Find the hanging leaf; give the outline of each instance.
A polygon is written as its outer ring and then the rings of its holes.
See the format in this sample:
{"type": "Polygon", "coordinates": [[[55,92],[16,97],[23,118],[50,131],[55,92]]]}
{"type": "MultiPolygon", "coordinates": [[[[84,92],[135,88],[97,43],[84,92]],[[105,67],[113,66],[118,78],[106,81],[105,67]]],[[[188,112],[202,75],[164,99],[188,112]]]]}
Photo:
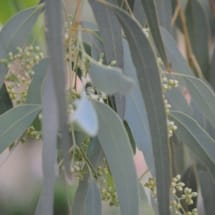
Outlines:
{"type": "Polygon", "coordinates": [[[169,214],[169,195],[170,173],[170,163],[167,132],[166,119],[164,105],[159,73],[155,57],[148,41],[140,26],[132,19],[126,14],[119,9],[113,8],[113,9],[119,20],[127,38],[131,52],[132,57],[136,70],[138,80],[141,92],[142,99],[144,100],[146,109],[148,116],[149,125],[152,143],[153,152],[155,165],[155,169],[157,181],[157,193],[158,198],[159,210],[160,214],[169,214]]]}
{"type": "Polygon", "coordinates": [[[21,105],[9,110],[1,115],[0,118],[0,137],[1,141],[0,146],[0,153],[1,153],[8,147],[17,139],[21,137],[21,136],[24,132],[31,124],[37,115],[41,110],[41,106],[39,105],[21,105]]]}
{"type": "Polygon", "coordinates": [[[170,116],[175,121],[176,125],[178,128],[175,133],[183,142],[184,144],[188,145],[188,146],[200,161],[203,162],[210,171],[214,178],[215,180],[215,140],[212,138],[210,136],[198,123],[186,114],[182,113],[183,112],[172,111],[170,116]]]}
{"type": "Polygon", "coordinates": [[[155,0],[157,10],[158,14],[158,16],[159,24],[171,33],[172,29],[171,28],[172,9],[172,1],[170,0],[155,0]]]}
{"type": "Polygon", "coordinates": [[[65,90],[66,82],[65,77],[64,50],[64,45],[63,41],[64,37],[63,21],[64,23],[63,14],[63,5],[62,1],[57,0],[51,1],[52,0],[47,0],[45,6],[45,12],[47,24],[48,31],[47,32],[47,43],[49,60],[49,64],[51,71],[52,78],[54,83],[54,88],[55,96],[57,100],[58,119],[59,125],[59,129],[61,133],[61,138],[62,143],[60,145],[60,150],[62,154],[64,159],[64,163],[66,171],[69,172],[70,170],[69,153],[68,153],[71,146],[71,142],[69,134],[67,119],[67,105],[66,101],[65,90]]]}
{"type": "Polygon", "coordinates": [[[132,78],[135,82],[134,86],[131,91],[128,95],[126,95],[125,118],[127,121],[129,125],[135,140],[137,146],[139,150],[141,150],[144,155],[144,159],[146,160],[147,165],[152,173],[154,175],[155,175],[154,164],[151,139],[146,109],[145,106],[143,98],[142,100],[141,92],[137,78],[135,67],[134,67],[127,41],[123,40],[124,56],[124,66],[125,74],[132,78]]]}
{"type": "Polygon", "coordinates": [[[102,213],[101,206],[101,202],[100,193],[98,188],[94,180],[90,180],[89,183],[88,189],[86,195],[86,201],[84,209],[85,213],[85,215],[101,215],[102,213]]]}
{"type": "Polygon", "coordinates": [[[101,64],[95,61],[91,58],[90,61],[90,71],[89,69],[90,76],[95,87],[109,95],[112,95],[117,92],[124,95],[129,92],[129,91],[132,87],[134,83],[131,78],[130,78],[123,74],[121,70],[119,68],[107,66],[101,64]]]}
{"type": "Polygon", "coordinates": [[[165,64],[166,65],[168,65],[167,57],[165,51],[163,43],[160,32],[158,18],[155,4],[155,0],[147,1],[149,0],[142,0],[142,4],[148,21],[149,28],[150,28],[153,39],[159,54],[161,58],[165,64]]]}
{"type": "MultiPolygon", "coordinates": [[[[106,6],[100,3],[95,0],[89,0],[89,2],[93,10],[99,29],[99,31],[103,40],[105,58],[106,60],[106,64],[110,64],[113,61],[115,61],[117,67],[122,68],[123,66],[123,54],[122,39],[122,35],[119,22],[118,21],[111,10],[106,6]]],[[[125,100],[124,96],[120,95],[117,93],[112,99],[116,106],[116,109],[121,118],[125,117],[124,116],[125,106],[125,100]]],[[[112,3],[118,4],[118,0],[110,0],[111,4],[112,3]]]]}
{"type": "Polygon", "coordinates": [[[101,36],[103,40],[104,48],[106,63],[109,64],[113,61],[116,61],[116,66],[122,68],[123,64],[123,55],[122,40],[122,36],[120,28],[120,25],[118,21],[111,10],[107,7],[104,5],[99,3],[95,0],[89,0],[89,2],[91,6],[95,16],[99,29],[101,36]]]}
{"type": "Polygon", "coordinates": [[[5,84],[4,83],[0,89],[0,114],[1,114],[10,109],[11,107],[12,109],[13,104],[12,106],[12,102],[9,95],[5,84]]]}
{"type": "MultiPolygon", "coordinates": [[[[31,31],[38,17],[41,13],[43,9],[43,5],[42,7],[41,5],[34,8],[27,9],[20,12],[10,19],[2,29],[0,32],[0,59],[4,58],[3,59],[7,58],[9,52],[14,52],[18,46],[23,46],[26,41],[27,41],[29,34],[31,31]]],[[[4,79],[5,74],[7,73],[7,69],[6,66],[1,64],[0,67],[0,86],[2,86],[4,79]]]]}
{"type": "Polygon", "coordinates": [[[32,81],[29,87],[26,100],[26,103],[33,104],[41,104],[41,92],[44,81],[45,76],[47,71],[48,63],[48,59],[44,59],[37,65],[33,68],[33,69],[35,73],[33,77],[32,81]]]}
{"type": "Polygon", "coordinates": [[[38,17],[41,13],[43,9],[43,5],[41,5],[34,8],[27,9],[20,12],[10,19],[2,29],[0,32],[0,58],[6,58],[9,52],[14,52],[18,46],[23,46],[26,41],[28,37],[28,36],[32,29],[38,17]]]}
{"type": "Polygon", "coordinates": [[[193,73],[191,69],[189,67],[186,61],[182,56],[177,47],[177,43],[176,42],[172,36],[168,31],[161,27],[161,33],[164,45],[169,63],[174,72],[191,75],[193,75],[193,73]]]}
{"type": "Polygon", "coordinates": [[[138,215],[138,201],[137,178],[133,160],[132,156],[133,156],[131,147],[128,136],[121,120],[117,114],[111,109],[106,105],[102,103],[94,102],[94,105],[97,112],[99,121],[99,125],[98,138],[107,160],[114,180],[116,185],[116,189],[118,196],[120,205],[121,215],[138,215]]]}
{"type": "Polygon", "coordinates": [[[200,79],[196,78],[192,76],[178,74],[174,73],[173,73],[169,76],[171,76],[178,80],[180,84],[184,82],[186,84],[185,85],[189,91],[192,102],[196,104],[198,107],[198,108],[203,114],[213,127],[214,129],[215,127],[215,95],[213,91],[208,84],[204,81],[200,79]]]}
{"type": "Polygon", "coordinates": [[[43,104],[42,132],[43,136],[43,146],[42,159],[43,177],[44,177],[42,193],[40,195],[39,201],[36,210],[35,215],[48,214],[53,214],[54,189],[55,188],[56,172],[57,150],[58,133],[57,102],[55,95],[54,88],[54,81],[53,81],[51,72],[49,69],[47,76],[44,86],[42,102],[43,104]]]}
{"type": "Polygon", "coordinates": [[[200,66],[202,71],[204,74],[206,79],[208,80],[209,76],[209,50],[208,46],[209,34],[209,20],[208,20],[204,10],[199,0],[189,0],[187,4],[185,12],[186,16],[186,21],[191,44],[192,48],[192,50],[200,66]],[[201,29],[200,31],[200,27],[201,25],[201,29]]]}

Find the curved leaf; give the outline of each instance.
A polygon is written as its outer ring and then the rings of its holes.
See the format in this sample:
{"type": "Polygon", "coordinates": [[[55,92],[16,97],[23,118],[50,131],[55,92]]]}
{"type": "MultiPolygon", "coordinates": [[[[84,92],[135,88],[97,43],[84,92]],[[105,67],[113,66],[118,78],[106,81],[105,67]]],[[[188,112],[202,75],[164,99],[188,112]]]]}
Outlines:
{"type": "Polygon", "coordinates": [[[199,0],[191,0],[193,1],[188,1],[185,12],[186,16],[186,21],[188,29],[192,50],[200,66],[202,71],[207,79],[209,78],[209,50],[208,46],[209,34],[209,21],[206,16],[205,12],[199,0]]]}
{"type": "Polygon", "coordinates": [[[89,0],[89,2],[93,10],[99,29],[101,35],[103,39],[104,49],[106,61],[107,64],[110,64],[113,60],[116,61],[116,66],[122,68],[123,64],[123,55],[122,40],[122,36],[120,28],[120,25],[118,21],[111,10],[106,6],[97,2],[96,0],[89,0]]]}
{"type": "Polygon", "coordinates": [[[57,104],[54,89],[54,83],[52,77],[50,69],[47,74],[47,78],[44,84],[42,103],[43,103],[43,114],[42,123],[43,141],[42,164],[44,181],[43,182],[43,189],[40,195],[39,201],[36,210],[35,215],[53,214],[53,203],[56,173],[57,150],[58,130],[57,106],[57,104]]]}
{"type": "MultiPolygon", "coordinates": [[[[32,29],[38,17],[41,13],[43,9],[43,5],[42,7],[41,5],[34,8],[27,9],[20,12],[10,19],[2,29],[0,32],[0,58],[7,58],[9,52],[14,52],[17,47],[20,46],[24,45],[28,37],[28,36],[32,29]]],[[[4,65],[0,65],[0,86],[2,85],[4,80],[4,76],[7,72],[7,71],[4,65]]]]}
{"type": "Polygon", "coordinates": [[[136,71],[131,58],[131,54],[128,45],[127,41],[123,40],[124,56],[124,66],[125,74],[126,74],[135,80],[135,84],[133,88],[130,93],[126,95],[125,118],[129,125],[135,140],[137,146],[139,150],[141,150],[144,155],[147,165],[152,173],[154,175],[155,175],[154,164],[151,139],[146,109],[145,106],[143,98],[142,100],[141,92],[137,78],[136,71]]]}
{"type": "Polygon", "coordinates": [[[85,213],[85,215],[101,215],[102,213],[101,206],[101,202],[100,193],[98,188],[94,180],[90,180],[86,196],[86,201],[84,209],[85,213]]]}
{"type": "Polygon", "coordinates": [[[41,110],[41,106],[39,105],[20,105],[8,111],[1,115],[0,116],[0,141],[1,139],[0,148],[0,153],[1,153],[8,147],[9,147],[11,143],[17,139],[21,137],[21,136],[24,132],[31,124],[37,115],[41,110]]]}
{"type": "Polygon", "coordinates": [[[214,178],[215,180],[215,141],[199,124],[188,115],[181,112],[173,111],[172,111],[170,116],[174,121],[176,124],[178,128],[175,132],[178,137],[182,140],[185,145],[186,143],[191,150],[192,150],[199,160],[203,162],[210,171],[214,178]]]}
{"type": "Polygon", "coordinates": [[[130,78],[123,74],[121,70],[119,68],[107,66],[101,64],[97,62],[92,59],[90,59],[90,69],[89,71],[91,79],[94,85],[100,90],[110,95],[112,95],[117,92],[124,95],[129,92],[129,91],[132,87],[134,83],[130,78]]]}
{"type": "Polygon", "coordinates": [[[67,120],[67,106],[65,92],[65,88],[66,84],[65,77],[64,51],[64,47],[63,40],[64,40],[63,33],[63,22],[64,24],[63,15],[63,5],[62,1],[56,0],[47,0],[45,6],[45,12],[47,23],[47,29],[48,27],[47,36],[47,43],[49,60],[49,64],[54,85],[54,91],[57,102],[58,117],[59,129],[61,133],[61,138],[62,143],[60,145],[60,149],[63,155],[65,168],[67,172],[70,171],[69,154],[69,150],[71,146],[71,142],[69,134],[69,130],[67,120]]]}
{"type": "Polygon", "coordinates": [[[150,28],[153,39],[159,54],[161,58],[165,64],[166,65],[168,65],[167,57],[165,51],[163,43],[160,32],[158,18],[155,4],[155,0],[149,0],[151,1],[146,0],[142,0],[143,7],[148,21],[149,27],[150,28]]]}
{"type": "Polygon", "coordinates": [[[182,56],[177,47],[177,43],[176,42],[172,36],[168,31],[161,27],[161,33],[163,41],[167,56],[168,60],[168,62],[173,70],[174,71],[178,73],[187,74],[192,75],[193,73],[191,69],[189,68],[188,64],[184,58],[182,56]]]}
{"type": "MultiPolygon", "coordinates": [[[[106,62],[106,64],[110,64],[113,61],[115,61],[117,67],[122,68],[123,66],[123,56],[122,37],[122,33],[120,27],[120,25],[117,19],[114,15],[112,10],[105,5],[100,3],[95,0],[89,0],[89,2],[93,10],[99,29],[101,35],[103,39],[104,51],[106,62]]],[[[124,115],[125,104],[125,100],[124,96],[117,94],[112,97],[116,106],[117,111],[121,117],[122,119],[124,115]]],[[[111,4],[112,3],[118,4],[118,0],[110,0],[111,4]]]]}
{"type": "Polygon", "coordinates": [[[0,114],[4,113],[4,112],[13,107],[13,105],[8,92],[5,84],[4,83],[0,89],[0,114]]]}
{"type": "Polygon", "coordinates": [[[6,58],[9,52],[14,52],[17,47],[20,46],[24,45],[28,37],[28,36],[32,29],[38,17],[41,13],[43,9],[43,5],[42,7],[41,5],[36,7],[24,10],[20,12],[10,19],[2,29],[0,32],[0,58],[6,58]]]}
{"type": "Polygon", "coordinates": [[[145,103],[146,110],[148,115],[149,125],[151,136],[153,152],[154,155],[155,169],[157,181],[158,201],[160,214],[169,215],[169,195],[170,173],[170,163],[168,143],[166,120],[163,97],[162,92],[160,79],[160,75],[158,70],[156,60],[154,54],[146,37],[141,28],[138,24],[122,11],[118,9],[113,8],[122,26],[128,41],[131,52],[132,58],[135,66],[142,97],[145,103]]]}
{"type": "Polygon", "coordinates": [[[113,177],[116,185],[116,191],[117,191],[120,204],[121,214],[124,215],[138,215],[138,201],[137,178],[133,160],[132,155],[132,151],[128,136],[121,120],[117,114],[111,109],[106,105],[102,103],[94,102],[94,105],[98,114],[99,124],[98,138],[107,160],[113,177]]]}
{"type": "Polygon", "coordinates": [[[170,75],[179,81],[179,84],[184,81],[185,86],[188,88],[191,98],[192,102],[196,104],[198,107],[198,108],[203,114],[213,127],[215,128],[215,94],[208,84],[204,81],[195,77],[191,76],[173,73],[170,75]]]}
{"type": "Polygon", "coordinates": [[[33,69],[35,73],[32,80],[31,85],[29,87],[27,95],[26,103],[33,104],[41,104],[41,90],[45,76],[47,71],[48,63],[48,59],[44,59],[37,65],[33,69]]]}
{"type": "Polygon", "coordinates": [[[171,26],[172,10],[172,1],[170,0],[155,0],[158,14],[159,19],[157,20],[159,20],[159,24],[171,33],[171,26]]]}

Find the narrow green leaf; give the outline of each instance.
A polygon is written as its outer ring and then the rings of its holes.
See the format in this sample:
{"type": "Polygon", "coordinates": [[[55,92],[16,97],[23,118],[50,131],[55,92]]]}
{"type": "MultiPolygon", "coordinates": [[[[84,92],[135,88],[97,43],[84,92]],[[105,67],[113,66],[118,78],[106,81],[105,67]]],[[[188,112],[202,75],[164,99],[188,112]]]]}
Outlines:
{"type": "Polygon", "coordinates": [[[192,151],[196,155],[197,159],[204,163],[214,177],[215,175],[215,141],[198,123],[198,122],[193,119],[188,115],[181,112],[176,111],[172,111],[170,116],[174,121],[176,124],[178,128],[175,133],[183,142],[183,143],[188,145],[188,146],[192,151]]]}
{"type": "MultiPolygon", "coordinates": [[[[0,59],[5,58],[7,58],[9,52],[14,52],[17,47],[19,46],[23,46],[27,39],[29,34],[31,31],[38,17],[41,13],[43,9],[43,5],[42,7],[41,5],[34,8],[27,9],[20,12],[10,19],[2,29],[0,32],[0,59]]],[[[0,67],[0,87],[3,83],[4,79],[4,77],[7,72],[6,66],[1,64],[0,67]]]]}
{"type": "Polygon", "coordinates": [[[191,75],[193,74],[192,70],[189,68],[188,64],[184,58],[182,56],[178,48],[177,49],[177,44],[173,37],[172,36],[168,31],[161,27],[161,33],[163,41],[167,56],[168,60],[168,62],[171,66],[174,72],[191,75]]]}
{"type": "Polygon", "coordinates": [[[0,116],[0,141],[1,139],[0,148],[0,153],[1,153],[8,147],[17,139],[21,137],[21,136],[24,132],[31,124],[37,115],[41,110],[41,106],[39,105],[21,105],[9,110],[0,116]]]}
{"type": "Polygon", "coordinates": [[[199,214],[202,214],[213,215],[215,210],[215,206],[214,202],[215,196],[215,187],[214,180],[212,180],[209,173],[205,170],[197,167],[198,175],[198,180],[200,185],[202,198],[203,202],[203,206],[201,209],[203,210],[198,210],[199,214]]]}
{"type": "Polygon", "coordinates": [[[141,1],[143,0],[135,0],[134,5],[134,7],[133,12],[135,17],[142,26],[145,26],[146,25],[147,21],[144,11],[143,6],[141,1]]]}
{"type": "Polygon", "coordinates": [[[99,29],[101,35],[103,40],[105,54],[106,64],[110,64],[113,60],[116,61],[116,66],[122,68],[123,64],[123,55],[122,40],[122,36],[120,28],[120,25],[118,21],[111,10],[106,6],[100,3],[99,3],[95,0],[89,0],[89,2],[91,6],[95,16],[99,29]]]}
{"type": "Polygon", "coordinates": [[[134,83],[131,78],[130,78],[123,74],[121,69],[119,68],[107,66],[101,64],[95,61],[91,58],[90,59],[90,69],[89,71],[91,79],[94,85],[100,90],[108,94],[108,95],[112,95],[115,93],[119,93],[124,95],[129,92],[129,90],[133,87],[134,83]]]}
{"type": "Polygon", "coordinates": [[[44,59],[37,65],[33,68],[33,69],[35,73],[32,80],[31,84],[28,90],[27,96],[26,103],[33,104],[41,104],[41,92],[43,84],[44,79],[47,71],[48,63],[48,59],[44,59]]]}
{"type": "Polygon", "coordinates": [[[0,89],[0,114],[1,114],[10,109],[10,107],[11,109],[13,105],[8,93],[7,89],[5,84],[4,83],[0,89]]]}
{"type": "Polygon", "coordinates": [[[171,28],[172,9],[172,1],[170,0],[155,0],[157,10],[158,14],[158,16],[159,24],[171,33],[172,29],[171,28]]]}
{"type": "Polygon", "coordinates": [[[158,18],[155,4],[155,0],[147,1],[149,0],[142,0],[143,7],[148,21],[149,27],[150,28],[153,39],[159,54],[166,66],[167,65],[168,65],[167,57],[165,51],[163,43],[160,32],[158,18]]]}
{"type": "Polygon", "coordinates": [[[46,80],[44,84],[42,103],[43,105],[43,114],[42,123],[43,141],[42,164],[44,181],[43,182],[43,189],[41,194],[39,200],[35,213],[35,215],[40,215],[53,214],[53,208],[54,192],[56,176],[56,172],[57,150],[58,132],[58,128],[59,122],[58,124],[57,105],[57,100],[55,96],[54,87],[54,83],[51,72],[49,69],[46,80]]]}
{"type": "Polygon", "coordinates": [[[214,91],[215,91],[215,49],[214,47],[213,54],[211,60],[210,66],[209,77],[209,82],[211,85],[214,91]]]}
{"type": "Polygon", "coordinates": [[[85,177],[79,184],[78,188],[76,192],[75,197],[73,204],[72,214],[79,215],[101,215],[102,213],[101,206],[101,202],[100,193],[98,188],[94,180],[89,178],[90,177],[85,177]]]}
{"type": "MultiPolygon", "coordinates": [[[[106,60],[106,64],[110,64],[113,61],[115,61],[117,67],[122,68],[123,66],[123,56],[122,37],[122,33],[120,27],[120,25],[117,19],[114,15],[112,10],[105,5],[100,3],[95,0],[89,0],[89,2],[93,10],[99,29],[101,35],[103,40],[105,58],[106,60]]],[[[113,97],[114,99],[114,103],[115,101],[117,111],[121,117],[122,118],[123,118],[125,109],[125,100],[124,96],[117,94],[113,97]]],[[[109,2],[118,4],[117,0],[110,0],[109,2]]]]}
{"type": "Polygon", "coordinates": [[[111,172],[115,182],[119,200],[121,212],[122,215],[138,215],[138,201],[137,178],[133,160],[132,155],[132,151],[128,136],[121,120],[117,114],[111,109],[106,105],[102,103],[94,102],[95,107],[98,115],[99,123],[99,127],[98,138],[104,152],[106,158],[108,162],[111,172]]]}
{"type": "Polygon", "coordinates": [[[7,73],[8,69],[6,64],[1,64],[0,62],[0,86],[1,88],[4,82],[4,78],[7,73]]]}
{"type": "Polygon", "coordinates": [[[48,27],[47,36],[47,41],[49,60],[49,64],[54,84],[54,91],[57,102],[58,115],[59,129],[61,133],[62,140],[62,144],[60,144],[60,149],[62,153],[65,163],[64,161],[66,171],[69,171],[70,167],[69,158],[69,150],[71,146],[71,142],[69,134],[67,119],[67,107],[65,93],[65,88],[66,84],[65,78],[64,51],[64,47],[63,40],[64,42],[63,23],[64,23],[63,16],[63,10],[62,1],[56,0],[47,0],[45,6],[45,13],[47,21],[47,29],[48,27]]]}
{"type": "Polygon", "coordinates": [[[141,95],[141,92],[137,78],[135,67],[133,63],[127,41],[123,40],[124,56],[124,66],[125,74],[126,74],[132,78],[135,82],[135,84],[131,91],[128,95],[126,95],[125,118],[127,121],[129,125],[135,140],[137,146],[139,150],[141,150],[143,154],[150,171],[155,176],[154,163],[151,139],[149,128],[149,126],[146,109],[145,106],[144,101],[141,95]]]}
{"type": "Polygon", "coordinates": [[[185,12],[186,16],[186,21],[188,28],[189,35],[192,48],[192,50],[197,60],[206,79],[208,80],[209,76],[209,50],[208,46],[209,34],[209,21],[201,4],[201,0],[189,0],[187,4],[185,12]]]}
{"type": "Polygon", "coordinates": [[[81,34],[81,40],[90,45],[91,53],[92,58],[96,60],[97,61],[99,61],[102,54],[104,54],[104,47],[102,41],[102,39],[98,31],[98,26],[93,23],[85,21],[81,23],[83,28],[86,29],[88,29],[88,31],[82,31],[81,34]]]}
{"type": "MultiPolygon", "coordinates": [[[[87,215],[85,214],[90,213],[93,215],[100,215],[101,213],[101,201],[100,196],[98,192],[98,189],[94,181],[91,179],[89,174],[85,175],[84,179],[79,182],[79,185],[74,198],[72,208],[72,214],[79,215],[87,215]],[[90,201],[92,200],[93,202],[90,201]]],[[[97,137],[93,138],[91,138],[87,154],[89,159],[95,168],[96,168],[99,163],[103,160],[104,156],[97,137]]]]}
{"type": "Polygon", "coordinates": [[[94,180],[91,179],[89,183],[88,190],[87,190],[84,211],[85,211],[84,215],[101,215],[102,213],[101,206],[101,202],[100,193],[98,188],[94,180]]]}
{"type": "Polygon", "coordinates": [[[0,32],[0,58],[6,58],[9,52],[14,52],[16,48],[16,47],[24,45],[28,37],[28,36],[32,29],[38,17],[41,13],[43,9],[43,5],[42,7],[41,5],[36,7],[24,10],[20,12],[10,19],[2,29],[0,32]]]}
{"type": "Polygon", "coordinates": [[[155,169],[157,181],[158,201],[160,214],[169,215],[169,195],[170,173],[170,163],[168,143],[166,120],[163,97],[162,92],[159,73],[155,57],[148,41],[140,26],[136,22],[123,12],[121,10],[113,8],[122,26],[128,41],[133,61],[136,68],[137,77],[139,84],[141,92],[142,99],[144,100],[146,109],[148,115],[149,125],[151,136],[153,152],[154,155],[155,169]]]}
{"type": "Polygon", "coordinates": [[[79,185],[77,190],[73,201],[72,214],[79,215],[84,215],[85,206],[85,202],[88,189],[89,186],[88,181],[89,177],[85,177],[82,181],[79,182],[79,185]]]}
{"type": "Polygon", "coordinates": [[[213,127],[214,129],[215,127],[215,94],[208,84],[204,81],[195,77],[191,76],[172,73],[172,77],[173,77],[179,81],[179,84],[184,81],[185,81],[185,86],[189,91],[191,98],[192,102],[196,104],[198,107],[198,108],[203,114],[213,127]]]}

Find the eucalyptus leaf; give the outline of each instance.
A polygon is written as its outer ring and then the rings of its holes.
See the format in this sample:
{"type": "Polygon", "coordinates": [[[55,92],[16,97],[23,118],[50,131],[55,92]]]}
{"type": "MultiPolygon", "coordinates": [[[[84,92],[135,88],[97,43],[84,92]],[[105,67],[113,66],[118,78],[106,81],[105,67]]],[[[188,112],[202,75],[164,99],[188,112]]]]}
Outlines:
{"type": "Polygon", "coordinates": [[[0,114],[1,114],[13,107],[13,105],[8,92],[5,84],[4,83],[0,89],[0,114]]]}
{"type": "Polygon", "coordinates": [[[124,66],[125,74],[132,78],[135,82],[135,84],[131,91],[127,96],[126,94],[125,119],[127,121],[129,125],[135,140],[137,146],[139,150],[141,150],[144,155],[148,168],[149,166],[150,172],[155,176],[154,163],[152,148],[151,137],[149,129],[149,125],[145,106],[144,101],[141,95],[141,92],[137,78],[136,71],[135,67],[133,63],[127,41],[123,40],[124,56],[124,66]]]}
{"type": "MultiPolygon", "coordinates": [[[[91,6],[99,28],[99,31],[103,40],[104,51],[105,57],[105,63],[109,65],[112,61],[116,61],[116,66],[122,69],[123,65],[123,54],[122,37],[122,33],[120,27],[120,25],[117,19],[114,15],[112,11],[104,4],[99,3],[95,0],[89,0],[89,2],[91,6]]],[[[120,95],[118,93],[112,97],[113,102],[115,103],[116,109],[119,114],[121,118],[123,118],[125,109],[125,100],[124,96],[120,95]]],[[[109,0],[109,2],[114,4],[117,5],[119,1],[115,0],[109,0]]]]}
{"type": "Polygon", "coordinates": [[[155,169],[157,181],[157,191],[159,210],[160,214],[169,215],[169,195],[170,173],[170,163],[168,141],[165,111],[160,79],[160,75],[157,67],[157,63],[151,47],[147,39],[140,26],[132,19],[125,13],[119,9],[113,8],[121,24],[127,38],[128,43],[130,48],[132,57],[136,70],[138,80],[141,92],[142,99],[144,100],[146,109],[148,116],[149,125],[152,143],[153,152],[155,165],[155,169]]]}
{"type": "Polygon", "coordinates": [[[161,27],[160,28],[160,29],[163,41],[167,56],[168,60],[168,62],[170,65],[173,71],[179,73],[191,75],[193,75],[193,73],[185,59],[182,56],[178,48],[177,49],[177,44],[173,37],[172,36],[167,30],[161,27]]]}
{"type": "Polygon", "coordinates": [[[41,194],[39,200],[35,213],[35,215],[40,215],[53,214],[54,190],[55,187],[56,173],[57,149],[58,134],[58,130],[57,105],[57,100],[55,96],[54,87],[54,83],[50,68],[49,69],[46,80],[44,84],[42,103],[43,105],[43,116],[42,121],[43,125],[42,129],[43,135],[43,144],[42,161],[43,175],[44,179],[43,184],[43,189],[41,194]]]}
{"type": "Polygon", "coordinates": [[[0,137],[1,141],[0,148],[0,153],[1,153],[8,147],[17,139],[21,137],[21,136],[24,132],[31,124],[37,115],[41,110],[41,106],[39,105],[21,105],[9,110],[1,115],[0,116],[0,137]]]}
{"type": "Polygon", "coordinates": [[[89,0],[89,2],[91,6],[95,16],[99,29],[101,35],[103,40],[104,48],[106,63],[109,64],[113,61],[116,61],[116,66],[121,67],[123,66],[123,55],[122,40],[122,36],[120,28],[120,25],[118,21],[111,10],[106,6],[100,3],[99,3],[95,0],[89,0]]]}
{"type": "Polygon", "coordinates": [[[35,74],[34,75],[28,90],[26,101],[26,103],[33,104],[41,104],[41,92],[43,84],[44,79],[47,71],[48,63],[48,59],[43,59],[42,61],[33,68],[35,74]]]}
{"type": "Polygon", "coordinates": [[[206,79],[210,78],[209,77],[209,49],[208,45],[209,33],[209,21],[205,12],[201,4],[201,0],[194,0],[192,1],[188,1],[185,11],[186,17],[186,21],[188,29],[188,31],[193,52],[195,56],[206,79]],[[200,31],[200,27],[201,25],[201,29],[200,31]]]}
{"type": "Polygon", "coordinates": [[[121,70],[119,68],[108,66],[102,65],[102,64],[95,61],[91,58],[90,61],[90,69],[89,71],[92,82],[95,86],[95,87],[109,95],[112,95],[117,92],[124,95],[129,92],[134,84],[133,80],[127,76],[123,74],[121,70]]]}
{"type": "Polygon", "coordinates": [[[100,192],[97,185],[95,181],[91,179],[89,182],[88,190],[87,190],[84,211],[85,211],[85,215],[101,215],[102,213],[101,207],[101,203],[100,192]]]}
{"type": "Polygon", "coordinates": [[[7,22],[0,32],[0,58],[6,58],[9,52],[14,52],[18,46],[20,46],[24,45],[28,38],[28,36],[32,29],[38,17],[41,13],[43,11],[43,7],[44,6],[40,5],[33,8],[30,8],[22,11],[18,13],[7,22]]]}
{"type": "MultiPolygon", "coordinates": [[[[41,5],[36,7],[24,10],[20,12],[10,19],[5,25],[0,32],[0,59],[4,59],[8,57],[8,53],[10,52],[14,52],[15,51],[17,47],[22,46],[24,45],[28,38],[29,34],[31,31],[38,17],[41,13],[43,9],[43,5],[42,7],[41,5]]],[[[0,87],[3,83],[5,74],[7,73],[7,69],[5,65],[0,64],[0,87]]]]}
{"type": "Polygon", "coordinates": [[[138,201],[137,178],[132,155],[133,156],[131,147],[128,136],[122,121],[116,113],[106,105],[102,103],[94,102],[94,105],[97,112],[99,121],[99,125],[98,138],[107,160],[114,180],[116,185],[116,190],[118,194],[119,201],[121,213],[123,215],[138,215],[138,201]]]}
{"type": "Polygon", "coordinates": [[[210,67],[209,74],[209,82],[211,85],[214,91],[215,91],[215,49],[214,47],[213,53],[211,59],[210,67]]]}
{"type": "Polygon", "coordinates": [[[165,64],[166,66],[168,63],[167,58],[164,47],[160,32],[159,26],[158,17],[155,4],[155,0],[147,1],[149,0],[142,0],[142,4],[145,12],[146,17],[147,17],[149,28],[150,28],[153,39],[159,54],[161,58],[165,64]]]}
{"type": "Polygon", "coordinates": [[[178,80],[179,80],[179,85],[181,81],[185,81],[185,85],[189,91],[191,98],[192,102],[196,104],[198,108],[203,114],[213,127],[214,129],[215,127],[215,94],[214,92],[206,82],[198,78],[196,78],[192,76],[184,75],[173,73],[172,76],[178,80]]]}
{"type": "Polygon", "coordinates": [[[157,11],[158,12],[159,24],[171,33],[172,29],[171,28],[172,9],[172,1],[170,0],[155,0],[157,11]]]}
{"type": "Polygon", "coordinates": [[[193,119],[188,115],[181,112],[173,111],[172,111],[170,116],[174,121],[176,124],[178,128],[175,132],[178,137],[186,144],[188,145],[188,146],[196,156],[198,160],[199,160],[205,164],[210,171],[214,178],[215,180],[215,141],[198,123],[198,122],[193,119]]]}
{"type": "Polygon", "coordinates": [[[63,41],[64,37],[64,32],[63,25],[64,21],[63,16],[63,2],[58,0],[47,0],[45,6],[45,12],[47,24],[48,31],[46,32],[49,61],[49,65],[51,70],[51,74],[53,79],[55,96],[57,100],[57,104],[59,129],[61,133],[61,139],[60,150],[63,155],[66,172],[70,171],[69,153],[68,153],[71,146],[71,142],[69,134],[69,130],[67,120],[67,106],[65,92],[66,81],[65,78],[66,74],[65,70],[64,57],[64,45],[63,41]]]}

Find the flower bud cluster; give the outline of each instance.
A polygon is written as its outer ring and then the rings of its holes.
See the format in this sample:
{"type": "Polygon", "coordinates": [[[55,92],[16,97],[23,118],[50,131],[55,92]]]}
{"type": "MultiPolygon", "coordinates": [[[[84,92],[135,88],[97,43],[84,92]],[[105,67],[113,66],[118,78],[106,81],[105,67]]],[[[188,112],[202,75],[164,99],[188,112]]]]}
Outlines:
{"type": "Polygon", "coordinates": [[[173,136],[174,131],[178,130],[177,129],[177,127],[174,122],[175,121],[167,120],[168,135],[169,138],[173,136]]]}
{"type": "MultiPolygon", "coordinates": [[[[181,181],[181,177],[182,176],[178,175],[172,179],[170,187],[170,197],[171,195],[170,209],[177,215],[198,215],[198,212],[196,208],[192,209],[191,211],[187,211],[186,207],[194,204],[194,200],[192,200],[198,196],[197,192],[193,192],[191,188],[185,186],[185,184],[181,181]]],[[[156,182],[154,178],[150,177],[149,177],[148,181],[144,184],[145,187],[149,189],[154,197],[156,196],[156,182]]]]}
{"type": "Polygon", "coordinates": [[[41,60],[45,57],[38,46],[35,47],[31,46],[27,46],[23,48],[17,47],[17,48],[15,53],[9,52],[7,62],[8,70],[9,70],[5,80],[6,80],[6,86],[10,97],[14,105],[17,105],[25,102],[27,94],[27,91],[32,79],[32,77],[34,73],[33,69],[34,65],[38,64],[40,60],[41,60]]]}
{"type": "Polygon", "coordinates": [[[100,191],[102,200],[108,202],[110,206],[119,206],[118,196],[117,195],[110,171],[109,170],[107,162],[104,159],[104,164],[100,166],[98,166],[96,171],[97,177],[97,181],[100,187],[100,191]]]}
{"type": "Polygon", "coordinates": [[[173,88],[179,87],[178,86],[178,81],[174,79],[168,79],[168,78],[164,76],[163,78],[162,76],[162,86],[163,92],[165,92],[172,89],[173,88]]]}

